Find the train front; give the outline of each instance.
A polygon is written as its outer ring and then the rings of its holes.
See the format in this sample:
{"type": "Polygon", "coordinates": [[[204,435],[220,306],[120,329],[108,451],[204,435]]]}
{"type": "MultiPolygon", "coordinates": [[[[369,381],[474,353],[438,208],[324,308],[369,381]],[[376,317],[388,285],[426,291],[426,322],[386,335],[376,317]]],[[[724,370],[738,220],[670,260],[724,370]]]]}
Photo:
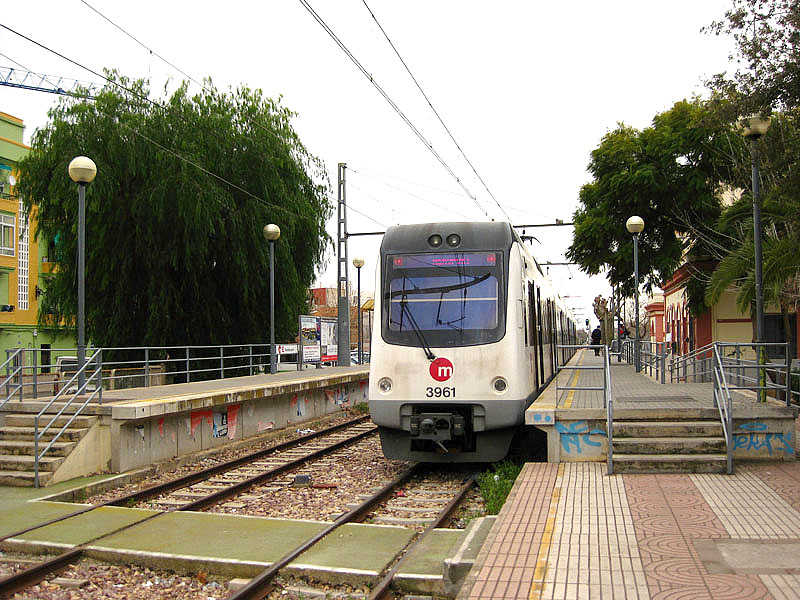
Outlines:
{"type": "Polygon", "coordinates": [[[376,279],[375,315],[381,326],[374,329],[371,344],[369,403],[372,420],[379,426],[383,451],[388,458],[430,462],[484,462],[500,460],[506,455],[514,431],[521,421],[529,389],[526,368],[520,359],[516,327],[509,324],[508,297],[509,267],[513,273],[519,254],[511,252],[514,237],[508,223],[444,223],[391,227],[385,234],[381,248],[381,262],[376,279]]]}

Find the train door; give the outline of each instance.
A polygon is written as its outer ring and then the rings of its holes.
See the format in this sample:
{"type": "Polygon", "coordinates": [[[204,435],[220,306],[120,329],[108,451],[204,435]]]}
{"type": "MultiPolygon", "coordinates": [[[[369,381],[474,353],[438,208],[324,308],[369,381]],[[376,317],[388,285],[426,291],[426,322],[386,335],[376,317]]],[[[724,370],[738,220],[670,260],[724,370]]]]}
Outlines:
{"type": "Polygon", "coordinates": [[[539,344],[537,344],[538,334],[536,302],[536,289],[532,283],[528,281],[528,314],[529,318],[528,329],[528,340],[532,350],[530,357],[533,363],[533,367],[535,384],[535,389],[538,390],[540,386],[539,364],[538,349],[539,344]]]}
{"type": "Polygon", "coordinates": [[[547,380],[545,372],[544,350],[543,321],[541,297],[541,293],[538,285],[536,288],[536,310],[537,328],[538,350],[538,363],[540,374],[539,380],[541,385],[543,386],[547,380]]]}
{"type": "Polygon", "coordinates": [[[552,376],[556,376],[556,344],[555,319],[552,299],[547,299],[547,325],[549,346],[550,371],[552,376]]]}

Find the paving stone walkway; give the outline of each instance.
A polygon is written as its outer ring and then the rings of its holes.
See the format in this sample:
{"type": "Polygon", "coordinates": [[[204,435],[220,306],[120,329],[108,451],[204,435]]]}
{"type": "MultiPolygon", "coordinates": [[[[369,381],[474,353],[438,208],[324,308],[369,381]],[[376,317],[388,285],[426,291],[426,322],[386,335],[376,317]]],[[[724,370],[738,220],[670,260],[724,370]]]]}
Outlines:
{"type": "Polygon", "coordinates": [[[603,463],[526,463],[459,596],[460,600],[489,598],[552,599],[637,599],[668,600],[800,599],[800,462],[739,466],[735,475],[606,475],[603,463]]]}

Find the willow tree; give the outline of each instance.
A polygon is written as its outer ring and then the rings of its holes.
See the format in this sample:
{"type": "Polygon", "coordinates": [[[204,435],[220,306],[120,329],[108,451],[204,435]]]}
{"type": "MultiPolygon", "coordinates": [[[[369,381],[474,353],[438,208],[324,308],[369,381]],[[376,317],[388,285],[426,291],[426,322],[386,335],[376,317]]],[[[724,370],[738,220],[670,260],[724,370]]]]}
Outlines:
{"type": "Polygon", "coordinates": [[[329,241],[323,225],[331,212],[326,174],[322,163],[309,153],[290,124],[294,114],[280,103],[246,87],[222,93],[207,83],[205,91],[191,96],[185,86],[151,103],[147,82],[117,79],[129,92],[109,83],[93,100],[64,98],[49,111],[49,123],[33,135],[31,153],[21,162],[19,191],[29,207],[36,206],[40,243],[50,243],[57,266],[40,304],[40,321],[72,323],[76,312],[77,191],[67,175],[67,165],[74,156],[87,155],[97,163],[98,175],[87,191],[86,262],[87,335],[95,344],[105,346],[245,343],[266,340],[269,324],[269,257],[262,230],[266,223],[277,223],[283,232],[276,245],[276,327],[278,339],[295,339],[298,313],[306,308],[307,292],[329,241]]]}

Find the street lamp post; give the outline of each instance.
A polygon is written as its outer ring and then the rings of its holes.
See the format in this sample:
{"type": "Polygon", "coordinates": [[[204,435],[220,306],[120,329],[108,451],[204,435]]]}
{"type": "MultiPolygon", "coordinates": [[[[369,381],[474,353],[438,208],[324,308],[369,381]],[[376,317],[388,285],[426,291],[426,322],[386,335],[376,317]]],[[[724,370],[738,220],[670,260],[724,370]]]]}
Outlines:
{"type": "Polygon", "coordinates": [[[638,216],[632,216],[627,220],[626,225],[628,232],[632,234],[634,245],[634,262],[635,290],[634,294],[635,300],[635,346],[634,361],[635,371],[638,373],[641,369],[640,329],[639,322],[639,282],[638,259],[638,239],[641,232],[644,228],[644,222],[642,218],[638,216]]]}
{"type": "Polygon", "coordinates": [[[280,236],[280,228],[274,224],[269,224],[264,227],[263,232],[265,239],[269,242],[270,264],[270,373],[273,374],[277,372],[277,359],[275,351],[275,329],[274,306],[274,243],[280,236]]]}
{"type": "MultiPolygon", "coordinates": [[[[753,115],[740,120],[739,124],[742,135],[750,142],[751,157],[753,208],[754,234],[754,246],[756,309],[756,343],[761,343],[765,340],[763,336],[764,324],[763,291],[762,259],[761,216],[759,195],[760,191],[758,167],[758,150],[757,141],[766,134],[770,126],[770,119],[757,115],[753,115]]],[[[759,363],[763,363],[762,348],[760,345],[757,349],[759,363]]]]}
{"type": "Polygon", "coordinates": [[[71,161],[68,168],[68,172],[71,179],[78,184],[78,246],[77,250],[78,292],[77,325],[78,390],[82,389],[85,384],[85,368],[86,354],[85,331],[85,189],[95,178],[97,171],[96,165],[90,158],[83,156],[78,156],[71,161]]]}
{"type": "Polygon", "coordinates": [[[363,258],[355,257],[352,262],[357,270],[357,303],[358,307],[357,311],[358,325],[357,323],[358,341],[358,364],[363,365],[363,351],[362,328],[361,297],[360,274],[360,269],[364,266],[365,262],[363,258]]]}

